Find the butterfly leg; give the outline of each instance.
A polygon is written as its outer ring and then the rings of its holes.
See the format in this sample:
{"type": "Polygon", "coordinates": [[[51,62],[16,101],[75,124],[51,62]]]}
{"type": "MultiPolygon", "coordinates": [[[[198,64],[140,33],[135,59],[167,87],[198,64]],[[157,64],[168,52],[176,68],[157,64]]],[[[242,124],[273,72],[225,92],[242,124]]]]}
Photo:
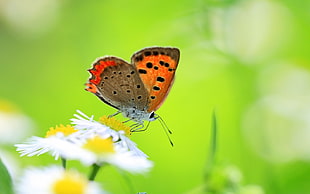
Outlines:
{"type": "Polygon", "coordinates": [[[108,118],[114,117],[115,116],[119,114],[120,113],[122,112],[118,111],[117,112],[113,114],[108,116],[108,118]]]}
{"type": "MultiPolygon", "coordinates": [[[[135,128],[140,125],[142,124],[139,123],[135,123],[131,125],[130,126],[131,129],[135,128]]],[[[126,120],[125,122],[127,122],[126,120]]]]}
{"type": "Polygon", "coordinates": [[[129,119],[124,121],[121,123],[126,123],[132,120],[133,119],[129,119]]]}
{"type": "Polygon", "coordinates": [[[136,123],[130,126],[131,127],[130,131],[133,132],[137,132],[144,131],[143,128],[144,128],[144,124],[142,123],[136,123]]]}

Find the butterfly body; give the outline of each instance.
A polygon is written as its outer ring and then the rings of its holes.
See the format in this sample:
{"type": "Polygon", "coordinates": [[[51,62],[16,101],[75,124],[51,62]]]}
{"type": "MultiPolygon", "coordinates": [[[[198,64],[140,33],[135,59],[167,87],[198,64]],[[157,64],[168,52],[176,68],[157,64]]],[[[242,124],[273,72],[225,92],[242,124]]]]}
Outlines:
{"type": "Polygon", "coordinates": [[[107,104],[119,110],[126,117],[139,123],[143,123],[145,120],[150,121],[155,120],[154,113],[162,104],[168,94],[173,83],[175,71],[177,67],[179,59],[179,51],[177,48],[163,47],[149,47],[136,52],[131,59],[131,64],[117,57],[111,56],[106,56],[99,58],[93,63],[93,67],[89,71],[91,74],[86,90],[93,93],[107,104]]]}

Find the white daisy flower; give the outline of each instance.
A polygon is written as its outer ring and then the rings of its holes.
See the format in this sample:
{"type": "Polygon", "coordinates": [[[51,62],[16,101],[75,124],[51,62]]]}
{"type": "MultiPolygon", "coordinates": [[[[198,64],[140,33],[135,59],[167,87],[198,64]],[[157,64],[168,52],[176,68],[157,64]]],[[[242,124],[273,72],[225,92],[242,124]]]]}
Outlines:
{"type": "Polygon", "coordinates": [[[68,152],[66,156],[60,154],[63,153],[62,149],[73,149],[77,140],[78,134],[79,136],[78,130],[69,125],[63,126],[65,125],[59,125],[61,126],[57,126],[54,128],[49,128],[51,129],[47,132],[45,137],[40,137],[34,136],[28,139],[26,143],[20,144],[16,144],[17,149],[16,150],[21,153],[21,156],[31,156],[40,155],[49,152],[55,159],[56,160],[60,157],[65,158],[70,157],[70,152],[68,152]]]}
{"type": "Polygon", "coordinates": [[[98,135],[93,135],[93,137],[88,138],[81,141],[79,146],[75,146],[71,148],[61,150],[63,151],[62,155],[66,155],[68,159],[79,160],[85,165],[91,165],[95,164],[99,166],[106,164],[110,164],[124,170],[128,171],[132,173],[143,173],[148,171],[154,164],[145,157],[137,156],[135,152],[127,149],[127,147],[123,147],[118,143],[114,143],[113,138],[105,138],[98,135]],[[70,152],[71,154],[67,153],[70,152]]]}
{"type": "Polygon", "coordinates": [[[112,137],[113,142],[119,142],[120,145],[124,147],[133,152],[133,154],[138,156],[147,158],[148,156],[140,150],[134,142],[129,139],[129,137],[131,134],[130,127],[125,125],[121,122],[115,119],[114,117],[110,118],[106,116],[101,117],[98,122],[93,119],[94,116],[89,117],[81,111],[77,110],[78,114],[74,114],[75,118],[71,119],[72,123],[76,129],[83,130],[83,132],[84,138],[88,138],[94,136],[94,134],[106,138],[112,137]]]}
{"type": "Polygon", "coordinates": [[[16,194],[58,194],[62,193],[71,194],[101,194],[106,193],[101,190],[99,185],[95,182],[91,181],[92,182],[88,181],[86,177],[82,175],[75,171],[64,170],[63,168],[54,166],[49,166],[51,167],[46,167],[42,169],[34,168],[30,168],[26,170],[20,180],[16,185],[16,194]]]}

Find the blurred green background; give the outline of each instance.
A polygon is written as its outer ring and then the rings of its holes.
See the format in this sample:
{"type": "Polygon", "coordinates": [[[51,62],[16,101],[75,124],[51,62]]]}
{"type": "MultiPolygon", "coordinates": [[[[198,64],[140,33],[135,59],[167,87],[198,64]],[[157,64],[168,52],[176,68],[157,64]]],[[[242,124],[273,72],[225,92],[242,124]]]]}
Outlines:
{"type": "MultiPolygon", "coordinates": [[[[0,99],[11,104],[31,121],[33,131],[9,144],[1,143],[2,158],[9,157],[15,165],[12,170],[31,165],[45,165],[49,163],[58,163],[49,156],[26,158],[19,158],[12,145],[34,135],[43,136],[48,128],[60,124],[69,124],[69,120],[77,109],[96,117],[114,113],[116,110],[106,105],[89,92],[84,91],[84,84],[89,76],[87,70],[96,58],[105,55],[115,55],[128,61],[134,52],[148,46],[169,46],[178,47],[181,51],[181,57],[174,85],[165,103],[157,112],[166,122],[173,133],[172,138],[175,146],[171,147],[159,122],[153,122],[146,132],[133,134],[133,139],[156,165],[147,176],[129,175],[135,192],[162,193],[202,193],[200,187],[206,184],[204,173],[210,142],[211,117],[212,111],[216,111],[218,123],[218,148],[216,154],[217,165],[233,169],[232,178],[241,186],[251,185],[255,188],[244,193],[262,193],[301,194],[310,192],[310,35],[310,1],[304,0],[234,0],[120,1],[104,0],[100,1],[64,0],[0,0],[0,99]]],[[[98,181],[102,182],[104,188],[112,193],[130,193],[128,185],[124,178],[112,168],[101,171],[98,181]]],[[[8,128],[0,126],[1,133],[8,133],[8,128]]],[[[7,112],[6,105],[2,105],[2,112],[7,112]]],[[[234,193],[226,190],[218,193],[234,193]]]]}

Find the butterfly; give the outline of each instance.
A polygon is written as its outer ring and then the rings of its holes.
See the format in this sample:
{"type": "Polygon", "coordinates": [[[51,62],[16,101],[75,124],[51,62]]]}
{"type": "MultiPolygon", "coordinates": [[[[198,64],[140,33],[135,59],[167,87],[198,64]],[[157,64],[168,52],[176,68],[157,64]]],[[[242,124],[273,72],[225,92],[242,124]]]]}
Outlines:
{"type": "Polygon", "coordinates": [[[131,62],[129,63],[122,59],[114,56],[106,56],[96,59],[89,71],[91,76],[86,84],[86,90],[94,94],[104,102],[109,105],[119,110],[115,115],[121,112],[126,117],[143,126],[143,121],[154,121],[159,117],[154,113],[162,105],[168,94],[174,82],[175,72],[177,68],[180,56],[180,52],[178,48],[166,47],[148,47],[134,53],[131,58],[131,62]]]}

